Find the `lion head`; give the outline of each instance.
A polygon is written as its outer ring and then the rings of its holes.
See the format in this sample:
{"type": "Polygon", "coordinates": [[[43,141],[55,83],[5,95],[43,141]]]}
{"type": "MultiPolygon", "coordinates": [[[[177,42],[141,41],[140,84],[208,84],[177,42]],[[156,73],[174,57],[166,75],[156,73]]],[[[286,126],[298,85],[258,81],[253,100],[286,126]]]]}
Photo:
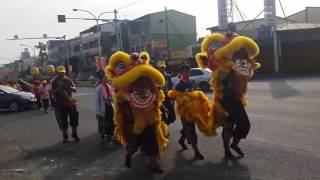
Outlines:
{"type": "Polygon", "coordinates": [[[234,70],[236,74],[245,78],[249,78],[253,75],[253,71],[259,68],[260,64],[255,62],[254,58],[259,54],[259,47],[252,39],[247,37],[229,33],[226,35],[215,33],[210,35],[206,36],[202,43],[201,48],[201,53],[196,54],[196,59],[199,67],[204,68],[209,68],[213,71],[218,70],[223,71],[227,71],[234,70]]]}
{"type": "Polygon", "coordinates": [[[106,69],[106,73],[109,78],[112,82],[112,84],[116,89],[121,91],[126,94],[126,99],[134,106],[140,108],[146,108],[150,106],[157,98],[157,92],[160,87],[164,86],[165,80],[162,74],[156,69],[149,65],[150,59],[149,54],[145,52],[128,54],[120,51],[112,55],[110,59],[109,64],[106,69]]]}

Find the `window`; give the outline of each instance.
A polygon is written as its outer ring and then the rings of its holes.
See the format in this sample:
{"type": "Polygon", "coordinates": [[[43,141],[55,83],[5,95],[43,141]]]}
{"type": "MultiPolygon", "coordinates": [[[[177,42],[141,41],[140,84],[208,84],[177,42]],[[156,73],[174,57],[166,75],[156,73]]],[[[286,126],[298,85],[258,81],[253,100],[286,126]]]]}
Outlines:
{"type": "Polygon", "coordinates": [[[192,69],[191,72],[191,76],[199,76],[203,75],[203,72],[200,70],[192,69]]]}

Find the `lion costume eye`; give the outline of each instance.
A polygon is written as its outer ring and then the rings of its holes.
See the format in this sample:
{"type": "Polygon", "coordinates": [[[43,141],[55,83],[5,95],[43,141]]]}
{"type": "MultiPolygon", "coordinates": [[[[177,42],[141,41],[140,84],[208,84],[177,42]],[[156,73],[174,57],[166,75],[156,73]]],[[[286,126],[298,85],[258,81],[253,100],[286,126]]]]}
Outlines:
{"type": "Polygon", "coordinates": [[[221,47],[221,43],[218,41],[214,41],[210,44],[210,48],[213,49],[217,49],[221,47]]]}
{"type": "Polygon", "coordinates": [[[118,62],[115,66],[115,72],[116,74],[120,74],[124,72],[126,69],[126,64],[123,62],[118,62]]]}

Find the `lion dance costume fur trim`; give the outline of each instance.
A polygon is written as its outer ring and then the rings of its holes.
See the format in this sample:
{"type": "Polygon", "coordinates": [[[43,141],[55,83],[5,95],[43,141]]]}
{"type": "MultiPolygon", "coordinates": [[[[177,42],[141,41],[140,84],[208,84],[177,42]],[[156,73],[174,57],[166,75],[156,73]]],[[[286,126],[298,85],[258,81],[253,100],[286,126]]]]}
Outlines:
{"type": "Polygon", "coordinates": [[[122,109],[127,107],[122,106],[123,102],[130,101],[128,90],[129,86],[141,77],[149,78],[156,88],[155,93],[156,98],[151,105],[141,108],[131,106],[132,115],[134,120],[133,125],[133,133],[137,135],[141,134],[146,126],[153,124],[155,127],[156,137],[160,154],[163,152],[168,143],[167,134],[168,136],[168,129],[166,124],[161,119],[161,114],[160,107],[165,97],[163,91],[159,88],[165,85],[165,81],[163,75],[156,69],[149,65],[150,59],[149,54],[145,52],[137,53],[130,55],[122,51],[118,51],[111,56],[109,63],[105,70],[108,77],[112,82],[112,84],[116,91],[114,98],[115,111],[114,120],[116,126],[115,133],[122,145],[126,147],[129,139],[128,134],[128,130],[129,126],[126,114],[122,113],[122,109]]]}
{"type": "Polygon", "coordinates": [[[171,90],[168,95],[177,102],[176,111],[181,117],[184,117],[187,122],[194,122],[196,123],[198,128],[203,134],[207,136],[211,136],[216,135],[215,129],[211,128],[214,126],[212,120],[210,120],[209,114],[211,107],[211,105],[209,101],[207,96],[201,91],[185,92],[180,92],[176,90],[171,90]]]}
{"type": "Polygon", "coordinates": [[[215,122],[211,124],[213,124],[215,129],[222,125],[223,121],[228,117],[228,113],[224,109],[221,104],[222,99],[224,94],[224,87],[220,80],[224,79],[229,73],[234,72],[241,102],[245,106],[248,104],[245,98],[245,96],[247,89],[247,85],[249,80],[253,75],[254,70],[258,69],[261,65],[259,63],[255,63],[254,59],[259,53],[259,48],[257,44],[251,39],[247,37],[234,34],[225,35],[216,33],[206,36],[202,43],[201,48],[201,52],[196,55],[196,60],[200,68],[208,68],[212,70],[211,85],[213,89],[213,102],[211,106],[210,118],[215,122]],[[245,58],[244,56],[240,54],[245,54],[245,58]]]}

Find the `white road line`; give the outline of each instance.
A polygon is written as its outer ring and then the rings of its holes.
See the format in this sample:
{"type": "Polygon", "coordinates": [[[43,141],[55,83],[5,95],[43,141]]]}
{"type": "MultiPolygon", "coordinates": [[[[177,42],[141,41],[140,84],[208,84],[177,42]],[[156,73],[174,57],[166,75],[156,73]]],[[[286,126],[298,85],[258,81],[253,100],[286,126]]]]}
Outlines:
{"type": "Polygon", "coordinates": [[[74,97],[84,96],[96,94],[94,93],[77,93],[79,94],[75,94],[74,97]]]}

